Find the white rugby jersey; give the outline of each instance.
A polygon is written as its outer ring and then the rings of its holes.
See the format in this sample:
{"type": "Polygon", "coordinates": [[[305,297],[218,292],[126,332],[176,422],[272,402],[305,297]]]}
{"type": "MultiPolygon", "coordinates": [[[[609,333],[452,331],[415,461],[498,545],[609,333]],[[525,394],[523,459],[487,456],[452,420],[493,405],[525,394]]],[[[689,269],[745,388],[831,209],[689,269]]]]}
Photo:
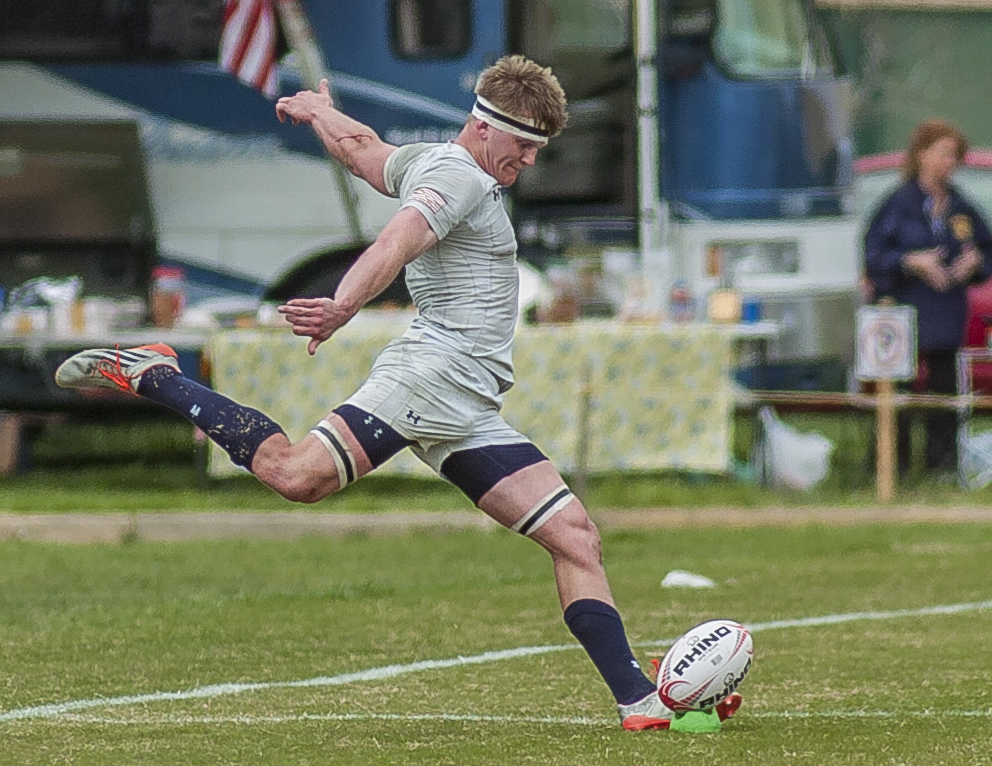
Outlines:
{"type": "Polygon", "coordinates": [[[519,280],[516,264],[516,239],[496,181],[479,167],[467,150],[455,143],[406,145],[394,151],[384,166],[384,183],[391,194],[401,199],[401,207],[414,207],[425,217],[439,242],[406,267],[406,283],[419,314],[404,337],[431,341],[475,358],[502,381],[500,388],[506,391],[513,382],[511,348],[517,315],[519,280]]]}

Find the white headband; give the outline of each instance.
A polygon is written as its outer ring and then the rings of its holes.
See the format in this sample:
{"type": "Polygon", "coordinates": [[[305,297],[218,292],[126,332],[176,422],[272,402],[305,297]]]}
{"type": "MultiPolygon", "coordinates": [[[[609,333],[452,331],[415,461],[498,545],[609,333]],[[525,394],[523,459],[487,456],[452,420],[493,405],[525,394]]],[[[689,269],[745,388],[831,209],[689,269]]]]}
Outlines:
{"type": "Polygon", "coordinates": [[[539,126],[535,120],[510,114],[494,105],[478,94],[471,112],[474,116],[498,129],[516,136],[524,138],[539,144],[547,144],[549,137],[549,131],[539,126]]]}

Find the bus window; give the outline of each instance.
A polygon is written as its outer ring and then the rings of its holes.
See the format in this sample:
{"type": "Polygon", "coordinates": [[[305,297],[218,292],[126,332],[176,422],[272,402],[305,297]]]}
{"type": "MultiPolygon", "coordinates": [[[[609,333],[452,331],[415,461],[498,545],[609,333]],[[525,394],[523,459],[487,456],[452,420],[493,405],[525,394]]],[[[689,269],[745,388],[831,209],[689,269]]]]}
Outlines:
{"type": "Polygon", "coordinates": [[[217,59],[223,13],[224,0],[51,0],[0,0],[0,58],[48,61],[132,62],[162,60],[212,61],[217,59]]]}
{"type": "Polygon", "coordinates": [[[465,55],[471,46],[471,12],[469,0],[391,0],[391,36],[393,51],[399,58],[412,59],[441,58],[456,58],[465,55]]]}
{"type": "Polygon", "coordinates": [[[829,55],[806,3],[800,0],[718,0],[718,22],[713,38],[713,51],[718,62],[731,74],[744,77],[813,76],[819,73],[833,71],[829,55]]]}
{"type": "Polygon", "coordinates": [[[587,204],[625,206],[635,200],[636,169],[634,163],[634,74],[632,64],[630,3],[626,0],[514,0],[510,3],[511,49],[552,68],[569,98],[569,121],[567,129],[540,152],[537,165],[522,173],[514,188],[514,198],[518,203],[587,204]]]}
{"type": "Polygon", "coordinates": [[[0,57],[51,60],[82,60],[105,59],[118,60],[126,56],[136,21],[134,3],[105,0],[76,0],[72,3],[54,0],[0,0],[0,57]]]}
{"type": "Polygon", "coordinates": [[[666,78],[685,79],[695,77],[711,57],[711,38],[716,25],[717,0],[671,0],[668,14],[662,13],[658,16],[660,55],[663,73],[666,78]]]}
{"type": "Polygon", "coordinates": [[[148,46],[150,57],[159,60],[216,60],[218,51],[223,13],[223,0],[148,0],[148,46]]]}

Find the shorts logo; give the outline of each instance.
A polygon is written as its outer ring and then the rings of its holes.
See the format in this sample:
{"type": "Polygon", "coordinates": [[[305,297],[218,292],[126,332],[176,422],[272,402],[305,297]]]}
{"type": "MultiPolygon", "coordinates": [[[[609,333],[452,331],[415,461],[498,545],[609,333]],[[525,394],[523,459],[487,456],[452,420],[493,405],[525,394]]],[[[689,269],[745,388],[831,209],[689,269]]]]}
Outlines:
{"type": "Polygon", "coordinates": [[[406,415],[407,419],[412,421],[416,426],[421,418],[421,415],[415,415],[414,411],[411,408],[406,415]]]}
{"type": "Polygon", "coordinates": [[[435,190],[425,187],[421,187],[414,190],[410,195],[409,200],[418,202],[426,206],[433,214],[437,214],[447,203],[443,196],[435,190]]]}

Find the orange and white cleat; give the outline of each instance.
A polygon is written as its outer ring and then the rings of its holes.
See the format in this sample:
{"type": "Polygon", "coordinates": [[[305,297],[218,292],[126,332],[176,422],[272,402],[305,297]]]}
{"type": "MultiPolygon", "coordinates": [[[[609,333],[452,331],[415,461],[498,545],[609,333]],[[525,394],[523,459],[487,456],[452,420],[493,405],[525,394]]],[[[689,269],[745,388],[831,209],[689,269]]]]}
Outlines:
{"type": "MultiPolygon", "coordinates": [[[[670,727],[674,712],[662,703],[656,691],[641,700],[628,705],[617,705],[623,729],[630,731],[666,729],[670,727]]],[[[733,693],[715,707],[720,722],[727,720],[735,714],[742,704],[741,694],[733,693]]]]}
{"type": "Polygon", "coordinates": [[[141,377],[148,369],[161,365],[168,366],[181,373],[176,353],[170,346],[159,343],[130,349],[95,349],[79,352],[62,363],[56,371],[55,380],[58,385],[65,388],[112,388],[136,394],[141,377]]]}
{"type": "Polygon", "coordinates": [[[632,731],[662,729],[669,729],[674,712],[662,703],[657,692],[653,692],[640,700],[627,705],[617,705],[622,725],[625,730],[632,731]]]}
{"type": "MultiPolygon", "coordinates": [[[[662,702],[658,693],[654,692],[641,700],[627,705],[618,705],[618,710],[624,730],[632,731],[659,729],[669,729],[675,713],[662,702]]],[[[728,719],[734,715],[742,704],[742,696],[737,693],[733,693],[715,707],[720,722],[728,719]]],[[[656,678],[660,665],[660,659],[651,659],[656,678]]]]}

